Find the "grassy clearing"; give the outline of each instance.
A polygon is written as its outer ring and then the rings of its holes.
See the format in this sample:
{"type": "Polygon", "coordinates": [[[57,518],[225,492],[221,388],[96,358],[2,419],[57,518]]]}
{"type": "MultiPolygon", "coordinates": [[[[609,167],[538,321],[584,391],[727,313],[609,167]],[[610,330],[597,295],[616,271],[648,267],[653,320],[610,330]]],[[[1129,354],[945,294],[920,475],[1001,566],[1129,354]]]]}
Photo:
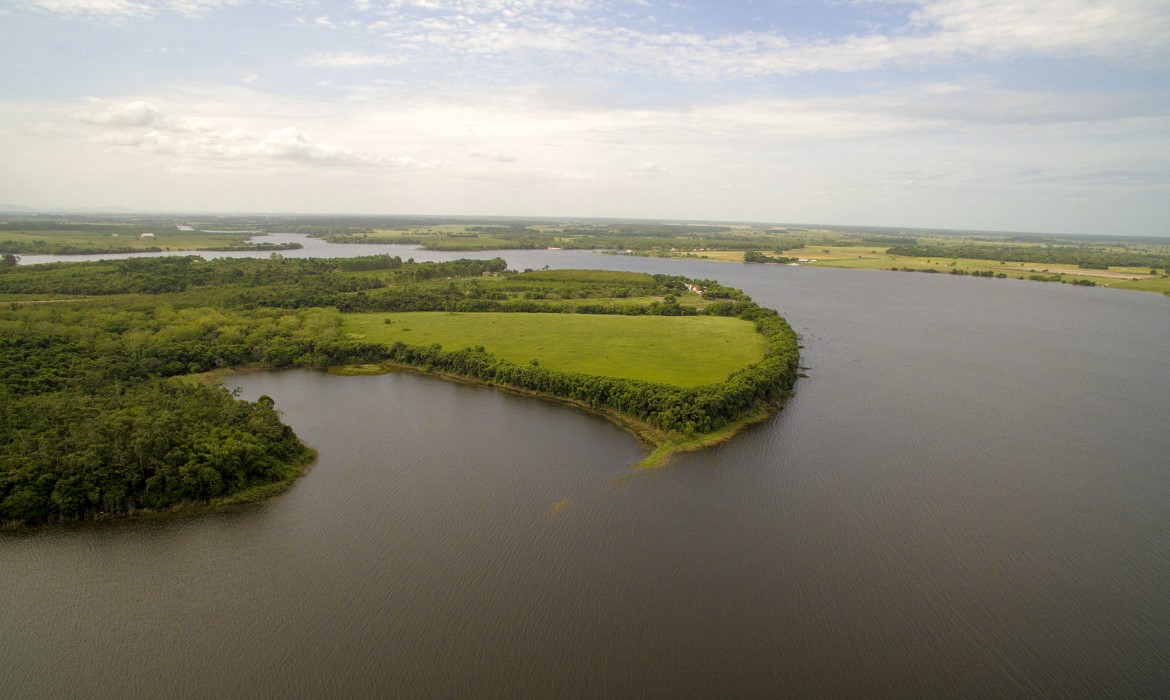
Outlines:
{"type": "Polygon", "coordinates": [[[402,313],[343,314],[343,331],[366,340],[387,343],[401,342],[424,346],[437,343],[450,350],[481,345],[495,356],[516,364],[525,364],[535,360],[550,369],[655,382],[684,387],[723,382],[730,373],[762,359],[767,345],[751,323],[733,318],[699,316],[680,317],[559,314],[406,312],[402,313]]]}

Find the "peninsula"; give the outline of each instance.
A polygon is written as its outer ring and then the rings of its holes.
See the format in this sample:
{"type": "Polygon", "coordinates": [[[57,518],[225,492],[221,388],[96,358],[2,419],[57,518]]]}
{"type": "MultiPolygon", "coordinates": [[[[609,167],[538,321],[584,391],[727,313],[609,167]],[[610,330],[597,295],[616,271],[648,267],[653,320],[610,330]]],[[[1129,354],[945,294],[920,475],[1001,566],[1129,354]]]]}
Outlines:
{"type": "Polygon", "coordinates": [[[443,378],[486,383],[514,392],[563,401],[606,416],[638,437],[651,451],[641,466],[660,464],[670,453],[723,441],[747,423],[768,416],[781,406],[797,378],[799,353],[796,336],[781,316],[718,282],[665,275],[595,271],[509,271],[503,259],[418,263],[384,255],[344,259],[222,259],[172,257],[6,267],[0,275],[0,520],[8,527],[239,502],[275,493],[296,479],[313,454],[282,422],[269,397],[249,403],[200,378],[250,367],[309,367],[355,374],[406,367],[443,378]]]}

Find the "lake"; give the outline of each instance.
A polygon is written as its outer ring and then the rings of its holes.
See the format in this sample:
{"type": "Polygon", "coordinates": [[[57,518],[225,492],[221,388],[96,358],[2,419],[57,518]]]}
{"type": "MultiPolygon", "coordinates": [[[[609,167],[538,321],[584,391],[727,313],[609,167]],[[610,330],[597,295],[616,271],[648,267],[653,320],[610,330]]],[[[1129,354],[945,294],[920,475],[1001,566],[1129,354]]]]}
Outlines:
{"type": "MultiPolygon", "coordinates": [[[[562,405],[405,373],[357,378],[302,371],[251,373],[233,379],[247,399],[267,393],[320,459],[287,493],[255,506],[191,516],[55,528],[0,536],[0,697],[124,696],[677,697],[849,696],[856,697],[1155,697],[1170,687],[1170,300],[1153,294],[981,278],[619,257],[568,251],[504,251],[510,266],[630,269],[720,279],[782,313],[802,337],[806,374],[783,413],[718,447],[673,458],[664,469],[634,472],[629,467],[645,454],[631,437],[602,419],[562,405]]],[[[410,251],[402,256],[441,260],[468,255],[410,251]]]]}

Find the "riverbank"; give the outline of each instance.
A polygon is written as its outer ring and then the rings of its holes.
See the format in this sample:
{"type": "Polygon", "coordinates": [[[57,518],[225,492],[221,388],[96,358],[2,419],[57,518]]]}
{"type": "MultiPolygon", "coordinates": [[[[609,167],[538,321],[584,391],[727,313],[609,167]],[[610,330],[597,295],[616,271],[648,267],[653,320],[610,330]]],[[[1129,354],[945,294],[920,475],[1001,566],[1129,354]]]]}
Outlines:
{"type": "MultiPolygon", "coordinates": [[[[1170,296],[1170,273],[1160,272],[1153,274],[1148,266],[1118,266],[1096,269],[1036,262],[1000,261],[991,259],[941,256],[932,258],[892,254],[883,249],[853,246],[815,246],[777,251],[777,255],[797,260],[791,263],[752,263],[764,265],[786,264],[813,267],[826,267],[854,270],[936,273],[1071,284],[1150,292],[1170,296]]],[[[632,252],[626,254],[644,257],[661,257],[743,263],[746,250],[697,251],[680,249],[669,253],[647,254],[632,252]]]]}
{"type": "Polygon", "coordinates": [[[256,484],[284,481],[282,464],[298,459],[304,447],[280,420],[269,399],[243,403],[222,388],[208,389],[235,368],[318,368],[365,363],[393,363],[505,387],[518,393],[562,401],[603,415],[637,437],[651,453],[642,466],[661,464],[669,454],[716,443],[734,434],[737,425],[782,404],[797,377],[799,353],[797,336],[776,311],[753,304],[739,291],[708,280],[633,272],[560,270],[508,273],[504,259],[414,263],[392,255],[336,261],[271,259],[202,261],[192,257],[96,262],[10,269],[0,276],[0,294],[32,302],[31,295],[85,297],[76,303],[0,305],[0,325],[10,329],[0,360],[0,447],[5,479],[0,484],[0,522],[55,522],[210,501],[256,484]],[[455,320],[487,321],[437,337],[423,334],[455,320]],[[364,314],[370,327],[347,328],[346,314],[364,314]],[[507,332],[492,337],[492,324],[507,332]]]}
{"type": "Polygon", "coordinates": [[[748,426],[761,422],[775,415],[781,407],[780,401],[765,410],[759,410],[711,432],[688,436],[663,430],[632,416],[610,409],[591,406],[587,403],[510,385],[491,382],[456,374],[426,369],[399,363],[385,362],[335,366],[327,368],[328,373],[343,376],[370,376],[403,371],[464,384],[491,387],[513,395],[540,399],[574,407],[585,412],[605,418],[635,438],[649,454],[631,466],[637,469],[664,467],[674,454],[699,450],[726,442],[748,426]]]}
{"type": "MultiPolygon", "coordinates": [[[[285,465],[279,480],[253,486],[231,494],[213,499],[176,504],[165,508],[136,508],[123,512],[100,512],[86,518],[71,518],[28,524],[18,521],[0,522],[0,532],[14,533],[31,532],[46,528],[86,526],[98,523],[119,522],[134,520],[191,517],[204,513],[248,506],[268,500],[288,490],[297,480],[311,469],[319,453],[313,448],[305,445],[305,450],[298,459],[285,465]]],[[[245,371],[255,371],[263,368],[253,368],[245,371]]],[[[229,376],[230,372],[220,376],[229,376]]]]}

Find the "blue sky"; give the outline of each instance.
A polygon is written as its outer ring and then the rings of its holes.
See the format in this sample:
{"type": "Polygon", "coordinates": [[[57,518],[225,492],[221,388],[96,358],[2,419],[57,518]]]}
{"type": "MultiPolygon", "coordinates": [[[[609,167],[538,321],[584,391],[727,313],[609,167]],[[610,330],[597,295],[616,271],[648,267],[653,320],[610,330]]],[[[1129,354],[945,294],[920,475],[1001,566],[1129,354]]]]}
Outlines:
{"type": "Polygon", "coordinates": [[[0,13],[0,204],[43,208],[120,206],[144,210],[535,215],[728,220],[1170,236],[1170,0],[877,0],[681,2],[650,0],[268,0],[7,0],[0,13]]]}

